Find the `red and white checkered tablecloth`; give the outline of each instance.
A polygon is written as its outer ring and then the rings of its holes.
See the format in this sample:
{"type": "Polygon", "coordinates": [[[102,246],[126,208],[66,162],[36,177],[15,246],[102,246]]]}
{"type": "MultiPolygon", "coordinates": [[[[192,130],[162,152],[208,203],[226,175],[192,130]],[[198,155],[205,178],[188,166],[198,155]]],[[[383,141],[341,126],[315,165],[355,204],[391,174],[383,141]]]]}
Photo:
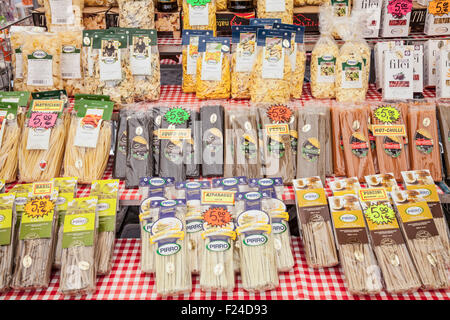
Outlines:
{"type": "MultiPolygon", "coordinates": [[[[191,293],[167,298],[177,300],[450,300],[450,290],[419,291],[411,294],[391,295],[384,292],[380,294],[359,296],[349,294],[346,289],[342,271],[340,267],[320,269],[312,269],[307,266],[303,247],[298,237],[292,237],[292,245],[296,263],[291,272],[279,273],[279,287],[275,290],[257,293],[249,293],[243,290],[241,279],[237,276],[236,289],[231,293],[212,293],[202,292],[199,287],[199,276],[193,276],[193,287],[191,293]]],[[[13,290],[0,295],[0,300],[51,300],[74,299],[99,300],[148,300],[163,299],[155,293],[155,276],[142,273],[139,266],[140,256],[140,239],[117,239],[116,243],[112,273],[108,276],[97,277],[97,289],[94,294],[81,297],[64,297],[58,293],[59,271],[53,273],[49,287],[45,290],[25,291],[17,291],[13,290]]]]}

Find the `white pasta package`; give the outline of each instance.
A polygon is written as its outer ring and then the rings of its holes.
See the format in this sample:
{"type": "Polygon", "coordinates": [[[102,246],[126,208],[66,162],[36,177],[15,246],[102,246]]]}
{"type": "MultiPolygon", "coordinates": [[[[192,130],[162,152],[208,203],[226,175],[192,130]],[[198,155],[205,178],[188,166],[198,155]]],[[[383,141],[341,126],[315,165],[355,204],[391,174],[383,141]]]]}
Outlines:
{"type": "Polygon", "coordinates": [[[395,47],[391,50],[385,51],[383,59],[383,73],[382,94],[383,100],[391,100],[395,101],[407,99],[413,99],[413,71],[414,59],[412,50],[409,49],[403,46],[404,47],[395,47]]]}
{"type": "Polygon", "coordinates": [[[44,0],[44,6],[46,22],[49,32],[62,31],[62,28],[73,27],[82,27],[82,14],[84,6],[84,0],[44,0]]]}
{"type": "Polygon", "coordinates": [[[426,14],[424,30],[424,34],[429,35],[450,35],[450,14],[448,8],[448,3],[443,1],[437,0],[433,1],[429,1],[424,5],[427,6],[426,14]]]}
{"type": "Polygon", "coordinates": [[[247,177],[243,176],[238,177],[218,178],[213,179],[212,182],[212,187],[215,189],[226,190],[230,191],[243,192],[251,191],[249,186],[248,185],[248,181],[247,177]]]}
{"type": "Polygon", "coordinates": [[[155,252],[155,273],[156,291],[158,295],[165,296],[172,296],[190,292],[192,288],[192,282],[187,251],[188,253],[188,246],[185,238],[186,232],[186,223],[185,219],[186,213],[186,201],[183,199],[175,199],[177,200],[151,201],[151,208],[157,208],[158,211],[150,230],[151,236],[150,241],[155,252]]]}
{"type": "Polygon", "coordinates": [[[441,48],[449,43],[449,40],[437,40],[429,39],[423,43],[424,49],[424,87],[432,87],[436,85],[436,80],[437,76],[436,69],[437,54],[440,48],[441,48]]]}
{"type": "Polygon", "coordinates": [[[243,289],[250,292],[271,290],[279,286],[279,281],[277,271],[277,265],[271,221],[271,217],[269,212],[264,211],[263,202],[264,195],[259,192],[249,192],[245,193],[238,193],[236,196],[235,208],[237,241],[239,243],[240,263],[240,270],[243,289]]]}
{"type": "Polygon", "coordinates": [[[155,4],[153,0],[118,0],[119,8],[119,16],[118,23],[120,27],[125,28],[153,29],[155,28],[155,4]]]}
{"type": "Polygon", "coordinates": [[[450,98],[450,45],[446,44],[439,49],[437,53],[436,66],[436,96],[438,99],[443,98],[450,98]]]}
{"type": "Polygon", "coordinates": [[[236,192],[229,190],[219,190],[207,189],[201,191],[202,222],[202,228],[201,235],[203,248],[202,253],[200,277],[200,288],[204,291],[232,291],[235,286],[235,269],[234,248],[236,237],[235,229],[236,225],[234,206],[236,192]]]}
{"type": "Polygon", "coordinates": [[[285,190],[283,180],[280,176],[276,178],[252,178],[248,180],[249,188],[253,191],[265,192],[269,195],[282,201],[283,199],[283,195],[285,190]]]}
{"type": "Polygon", "coordinates": [[[68,96],[73,97],[75,94],[84,93],[83,84],[81,65],[82,35],[82,30],[79,28],[73,28],[57,32],[61,42],[61,61],[60,65],[61,71],[61,76],[63,83],[63,87],[66,91],[68,96]]]}
{"type": "Polygon", "coordinates": [[[381,29],[380,36],[388,38],[399,37],[407,37],[409,33],[409,27],[411,16],[412,9],[413,5],[413,0],[406,0],[400,3],[400,1],[396,0],[387,0],[383,2],[382,17],[381,29]]]}
{"type": "MultiPolygon", "coordinates": [[[[381,21],[381,13],[383,2],[382,0],[353,0],[352,12],[357,11],[361,11],[365,17],[364,16],[364,21],[362,33],[362,37],[378,37],[380,29],[381,21]]],[[[358,32],[362,31],[358,29],[358,32]]]]}
{"type": "Polygon", "coordinates": [[[332,11],[332,22],[333,26],[332,30],[332,34],[335,39],[339,39],[340,37],[338,24],[345,22],[351,14],[352,6],[352,0],[330,0],[328,5],[331,5],[332,11]]]}
{"type": "Polygon", "coordinates": [[[383,65],[384,61],[384,56],[385,52],[391,50],[396,46],[403,46],[403,41],[385,41],[381,42],[377,42],[374,47],[374,51],[375,73],[375,84],[377,90],[381,90],[383,83],[384,69],[383,65]]]}
{"type": "Polygon", "coordinates": [[[423,76],[424,72],[424,62],[423,57],[424,53],[422,44],[417,44],[415,45],[410,45],[404,46],[408,49],[411,50],[413,57],[413,92],[416,93],[423,93],[423,88],[424,80],[423,76]]]}

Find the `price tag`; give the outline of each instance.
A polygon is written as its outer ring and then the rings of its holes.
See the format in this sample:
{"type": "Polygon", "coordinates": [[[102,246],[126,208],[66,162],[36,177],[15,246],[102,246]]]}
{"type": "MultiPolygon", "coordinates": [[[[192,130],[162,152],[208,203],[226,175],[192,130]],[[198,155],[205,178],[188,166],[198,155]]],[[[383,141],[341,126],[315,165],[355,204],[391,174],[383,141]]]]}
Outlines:
{"type": "Polygon", "coordinates": [[[428,12],[433,15],[435,16],[439,16],[446,15],[449,13],[449,0],[435,0],[428,3],[428,12]]]}
{"type": "Polygon", "coordinates": [[[400,18],[406,15],[412,11],[412,0],[390,0],[388,4],[388,13],[392,14],[395,18],[400,18]]]}
{"type": "Polygon", "coordinates": [[[227,208],[219,207],[215,207],[207,210],[203,215],[204,221],[210,225],[210,226],[217,227],[224,226],[231,222],[232,221],[232,217],[228,210],[225,209],[227,208]]]}
{"type": "Polygon", "coordinates": [[[25,212],[28,217],[33,218],[42,218],[46,216],[53,211],[54,207],[54,203],[50,200],[45,198],[40,198],[42,199],[33,199],[27,202],[25,206],[25,212]]]}
{"type": "Polygon", "coordinates": [[[29,119],[27,125],[31,128],[38,128],[49,129],[54,127],[56,123],[58,117],[58,113],[54,112],[51,113],[47,112],[34,112],[32,111],[29,119]]]}
{"type": "Polygon", "coordinates": [[[372,223],[376,225],[391,225],[394,221],[395,223],[395,213],[393,209],[387,205],[385,204],[380,204],[378,205],[374,205],[369,207],[365,212],[366,219],[370,221],[372,223]]]}

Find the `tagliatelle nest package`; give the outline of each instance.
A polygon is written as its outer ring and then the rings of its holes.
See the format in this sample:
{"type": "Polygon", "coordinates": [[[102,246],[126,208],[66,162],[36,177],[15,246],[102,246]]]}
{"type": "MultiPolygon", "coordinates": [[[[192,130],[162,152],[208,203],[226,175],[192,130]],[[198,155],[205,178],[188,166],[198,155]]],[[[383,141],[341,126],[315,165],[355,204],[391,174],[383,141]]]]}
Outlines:
{"type": "Polygon", "coordinates": [[[294,0],[257,0],[257,14],[258,18],[280,18],[282,23],[291,24],[293,23],[293,14],[294,0]]]}
{"type": "Polygon", "coordinates": [[[151,29],[155,28],[155,15],[154,0],[118,0],[119,6],[119,26],[121,27],[132,28],[151,29]]]}
{"type": "Polygon", "coordinates": [[[57,32],[60,39],[62,47],[61,51],[61,74],[63,82],[63,86],[66,91],[68,96],[74,96],[75,94],[83,92],[83,85],[81,69],[81,60],[82,38],[82,33],[81,29],[75,29],[71,30],[57,32]]]}
{"type": "Polygon", "coordinates": [[[216,35],[216,0],[206,0],[204,5],[197,5],[196,0],[183,0],[183,8],[182,6],[183,14],[183,29],[198,30],[213,30],[213,35],[216,35]]]}
{"type": "Polygon", "coordinates": [[[58,30],[52,30],[55,28],[68,27],[82,27],[82,13],[84,6],[84,0],[44,0],[44,4],[46,23],[47,27],[50,32],[56,31],[58,30]]]}

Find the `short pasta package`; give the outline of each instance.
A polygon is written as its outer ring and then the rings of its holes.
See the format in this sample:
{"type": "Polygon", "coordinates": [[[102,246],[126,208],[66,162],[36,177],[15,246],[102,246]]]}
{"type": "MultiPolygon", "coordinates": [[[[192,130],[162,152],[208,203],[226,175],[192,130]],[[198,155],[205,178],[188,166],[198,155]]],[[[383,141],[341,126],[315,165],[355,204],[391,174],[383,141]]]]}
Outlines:
{"type": "Polygon", "coordinates": [[[81,29],[76,29],[72,29],[58,32],[62,47],[61,48],[61,77],[63,82],[63,86],[66,91],[68,96],[73,96],[78,93],[84,93],[83,86],[81,67],[82,32],[81,29]]]}
{"type": "Polygon", "coordinates": [[[294,0],[257,0],[257,16],[260,18],[277,18],[281,19],[282,23],[293,24],[293,14],[294,0]]]}
{"type": "Polygon", "coordinates": [[[155,28],[155,6],[153,0],[118,0],[119,8],[119,27],[131,28],[150,29],[155,28]]]}
{"type": "Polygon", "coordinates": [[[196,85],[196,96],[200,99],[226,99],[230,97],[231,85],[230,58],[230,41],[228,38],[220,37],[210,37],[204,36],[199,39],[199,48],[198,46],[199,56],[197,62],[196,85]]]}
{"type": "Polygon", "coordinates": [[[286,104],[290,100],[291,88],[291,65],[287,51],[291,48],[291,32],[283,30],[275,30],[259,29],[257,36],[257,56],[256,61],[253,67],[251,80],[250,93],[251,101],[257,103],[261,102],[286,104]]]}
{"type": "Polygon", "coordinates": [[[216,0],[205,0],[201,1],[195,0],[183,0],[183,5],[182,9],[183,13],[183,29],[198,30],[212,30],[215,37],[216,33],[216,0]]]}
{"type": "Polygon", "coordinates": [[[7,183],[10,183],[15,181],[17,177],[18,161],[18,148],[21,135],[21,129],[18,123],[17,117],[18,113],[18,103],[12,103],[0,102],[0,179],[7,183]]]}
{"type": "Polygon", "coordinates": [[[44,6],[46,22],[49,32],[59,31],[63,28],[72,27],[82,27],[82,13],[84,6],[84,0],[44,0],[44,6]]]}

